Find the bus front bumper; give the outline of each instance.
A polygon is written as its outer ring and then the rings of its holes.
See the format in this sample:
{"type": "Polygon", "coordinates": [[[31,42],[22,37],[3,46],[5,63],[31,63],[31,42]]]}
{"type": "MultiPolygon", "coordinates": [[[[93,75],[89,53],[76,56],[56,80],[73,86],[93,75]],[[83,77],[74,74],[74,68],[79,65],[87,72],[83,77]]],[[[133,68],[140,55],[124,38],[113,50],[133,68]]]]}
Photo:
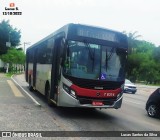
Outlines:
{"type": "Polygon", "coordinates": [[[123,96],[122,96],[117,100],[111,100],[107,99],[106,101],[103,102],[107,102],[103,105],[93,105],[92,102],[94,100],[90,99],[89,100],[88,102],[81,99],[77,99],[68,94],[65,90],[62,89],[59,95],[58,94],[58,98],[59,96],[57,106],[70,107],[77,107],[92,108],[112,108],[117,109],[121,107],[122,103],[123,96]]]}

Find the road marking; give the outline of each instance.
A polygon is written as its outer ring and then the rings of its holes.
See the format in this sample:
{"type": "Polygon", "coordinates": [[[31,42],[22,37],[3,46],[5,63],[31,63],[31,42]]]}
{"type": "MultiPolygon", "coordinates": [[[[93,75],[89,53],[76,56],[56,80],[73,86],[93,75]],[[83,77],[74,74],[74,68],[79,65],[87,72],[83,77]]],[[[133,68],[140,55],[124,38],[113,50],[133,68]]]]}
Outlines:
{"type": "Polygon", "coordinates": [[[24,97],[19,90],[11,80],[7,80],[7,81],[11,88],[13,92],[16,97],[24,97]]]}
{"type": "Polygon", "coordinates": [[[31,99],[36,105],[41,106],[39,102],[37,101],[25,90],[13,79],[13,75],[12,74],[11,79],[24,91],[28,96],[28,97],[32,98],[31,99]]]}

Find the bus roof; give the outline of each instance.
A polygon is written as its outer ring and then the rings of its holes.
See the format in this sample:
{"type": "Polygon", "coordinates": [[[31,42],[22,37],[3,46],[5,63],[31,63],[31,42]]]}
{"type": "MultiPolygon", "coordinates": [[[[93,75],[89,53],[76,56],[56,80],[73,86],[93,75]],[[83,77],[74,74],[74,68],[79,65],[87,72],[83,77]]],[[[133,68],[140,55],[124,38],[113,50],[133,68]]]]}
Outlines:
{"type": "MultiPolygon", "coordinates": [[[[89,29],[93,29],[97,32],[99,30],[108,32],[116,34],[120,34],[119,35],[124,37],[125,39],[126,37],[126,35],[120,32],[109,29],[102,27],[95,26],[91,25],[79,24],[78,24],[71,23],[67,24],[60,28],[54,32],[50,34],[46,37],[37,42],[28,48],[27,50],[32,48],[45,41],[55,36],[57,36],[57,37],[63,34],[63,35],[66,39],[67,35],[69,35],[73,37],[75,34],[75,29],[79,28],[83,29],[84,28],[85,30],[91,28],[89,29]],[[71,29],[71,31],[69,30],[67,29],[71,29]]],[[[89,35],[88,33],[86,37],[89,37],[89,35]]],[[[95,33],[94,31],[92,34],[93,37],[93,33],[95,33]]],[[[84,34],[86,31],[83,33],[84,34]]],[[[100,36],[99,38],[101,38],[100,36]]]]}

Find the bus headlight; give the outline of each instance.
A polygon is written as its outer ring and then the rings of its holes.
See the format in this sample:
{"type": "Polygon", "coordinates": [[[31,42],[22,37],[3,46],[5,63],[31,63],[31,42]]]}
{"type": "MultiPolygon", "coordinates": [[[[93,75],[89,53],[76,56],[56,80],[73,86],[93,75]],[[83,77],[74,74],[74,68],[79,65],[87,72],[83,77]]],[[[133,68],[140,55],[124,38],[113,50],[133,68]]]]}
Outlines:
{"type": "Polygon", "coordinates": [[[74,90],[70,90],[70,94],[75,98],[76,98],[76,94],[74,90]]]}
{"type": "Polygon", "coordinates": [[[122,84],[121,87],[121,92],[117,95],[117,99],[119,99],[123,94],[124,88],[124,84],[122,84]]]}
{"type": "Polygon", "coordinates": [[[121,97],[121,93],[120,92],[117,96],[117,100],[118,99],[121,97]]]}
{"type": "Polygon", "coordinates": [[[121,86],[122,92],[124,89],[124,84],[122,84],[121,86]]]}
{"type": "Polygon", "coordinates": [[[63,83],[63,89],[69,94],[73,97],[76,98],[76,92],[72,89],[63,83]]]}

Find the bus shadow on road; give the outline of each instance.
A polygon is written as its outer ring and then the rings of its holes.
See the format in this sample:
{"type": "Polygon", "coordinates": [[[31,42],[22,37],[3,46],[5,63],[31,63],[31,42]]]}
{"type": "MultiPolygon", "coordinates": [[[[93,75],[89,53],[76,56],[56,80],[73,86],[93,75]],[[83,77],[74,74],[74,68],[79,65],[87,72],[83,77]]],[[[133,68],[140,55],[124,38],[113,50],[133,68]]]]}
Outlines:
{"type": "Polygon", "coordinates": [[[101,109],[89,108],[79,108],[63,107],[55,107],[57,108],[53,108],[53,111],[57,113],[59,115],[66,118],[79,119],[102,119],[113,120],[114,118],[115,117],[103,111],[105,109],[99,110],[101,109]]]}
{"type": "Polygon", "coordinates": [[[112,120],[117,119],[111,114],[107,113],[107,110],[109,111],[110,109],[106,109],[92,108],[80,108],[74,107],[76,108],[72,107],[58,107],[54,105],[50,106],[48,106],[47,101],[47,100],[44,95],[43,95],[37,91],[33,91],[35,92],[32,92],[33,97],[34,96],[42,103],[42,107],[45,108],[49,108],[49,110],[55,113],[61,117],[76,119],[101,119],[112,120]]]}

